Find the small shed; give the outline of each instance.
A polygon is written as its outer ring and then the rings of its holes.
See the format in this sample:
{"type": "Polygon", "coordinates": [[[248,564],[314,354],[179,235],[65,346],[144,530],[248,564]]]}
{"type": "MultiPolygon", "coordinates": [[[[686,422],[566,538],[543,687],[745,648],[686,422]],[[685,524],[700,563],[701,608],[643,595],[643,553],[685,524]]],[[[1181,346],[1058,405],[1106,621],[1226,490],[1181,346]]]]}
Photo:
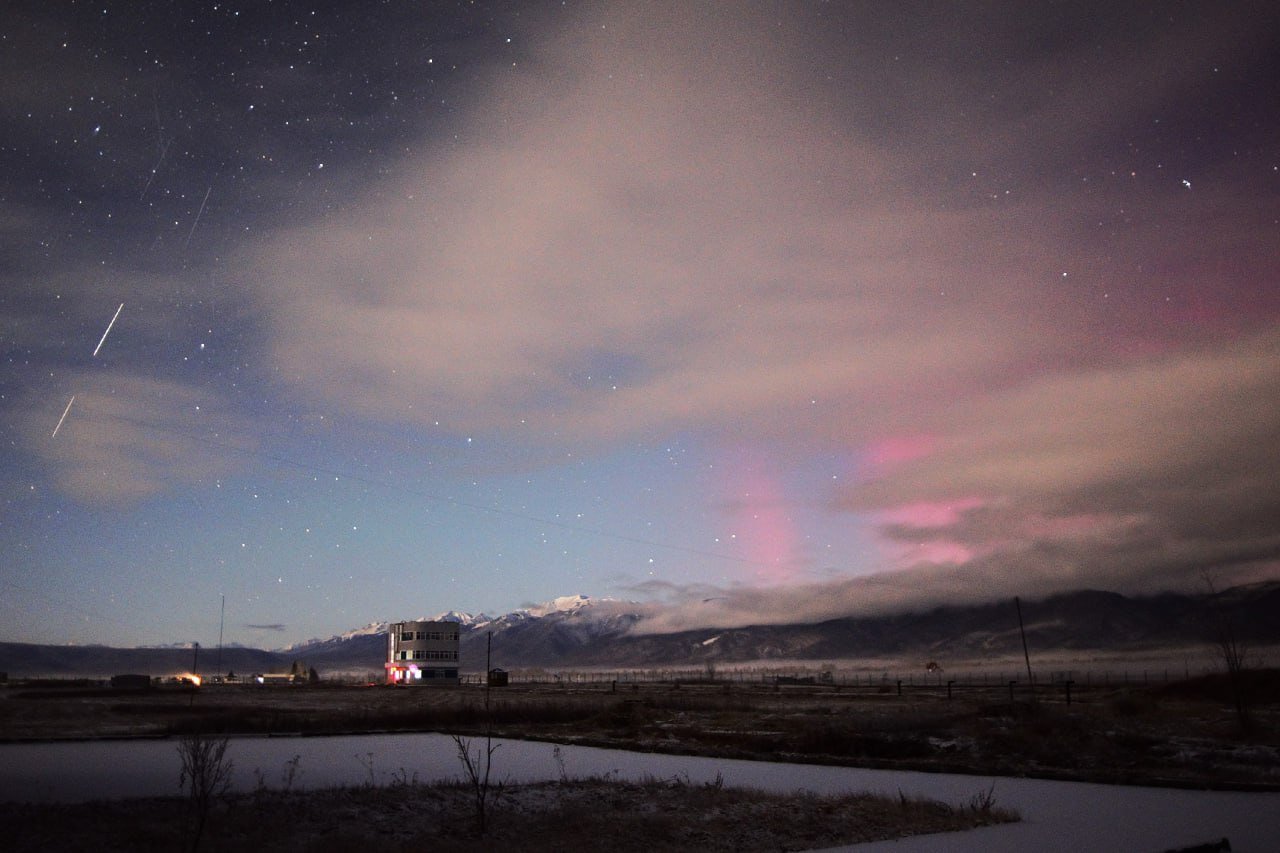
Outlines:
{"type": "Polygon", "coordinates": [[[489,670],[488,675],[488,686],[493,687],[504,687],[509,685],[509,675],[506,670],[499,668],[494,668],[489,670]]]}
{"type": "Polygon", "coordinates": [[[152,680],[149,675],[141,674],[118,674],[112,676],[110,680],[110,686],[115,689],[149,689],[152,685],[152,680]]]}

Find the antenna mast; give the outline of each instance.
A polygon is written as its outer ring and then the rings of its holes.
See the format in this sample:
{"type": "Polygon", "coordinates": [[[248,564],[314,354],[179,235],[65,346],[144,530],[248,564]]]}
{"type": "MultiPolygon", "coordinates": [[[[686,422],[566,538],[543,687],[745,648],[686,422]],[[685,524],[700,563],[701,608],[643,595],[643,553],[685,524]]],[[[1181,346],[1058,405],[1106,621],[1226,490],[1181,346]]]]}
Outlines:
{"type": "Polygon", "coordinates": [[[221,594],[221,604],[218,651],[215,669],[219,677],[222,671],[221,666],[221,661],[223,642],[223,631],[225,620],[225,594],[221,594]]]}

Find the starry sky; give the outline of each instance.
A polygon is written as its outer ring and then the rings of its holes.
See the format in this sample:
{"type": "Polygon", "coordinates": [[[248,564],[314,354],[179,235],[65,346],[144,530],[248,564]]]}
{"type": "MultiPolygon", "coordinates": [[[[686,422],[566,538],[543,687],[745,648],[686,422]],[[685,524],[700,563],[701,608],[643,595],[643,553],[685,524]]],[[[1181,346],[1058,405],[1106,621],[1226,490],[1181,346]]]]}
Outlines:
{"type": "Polygon", "coordinates": [[[123,645],[216,640],[225,595],[227,641],[273,648],[365,624],[456,609],[497,613],[576,592],[634,602],[651,630],[810,620],[1089,587],[1141,593],[1280,578],[1280,8],[1273,3],[843,3],[43,2],[17,0],[0,22],[0,640],[123,645]]]}

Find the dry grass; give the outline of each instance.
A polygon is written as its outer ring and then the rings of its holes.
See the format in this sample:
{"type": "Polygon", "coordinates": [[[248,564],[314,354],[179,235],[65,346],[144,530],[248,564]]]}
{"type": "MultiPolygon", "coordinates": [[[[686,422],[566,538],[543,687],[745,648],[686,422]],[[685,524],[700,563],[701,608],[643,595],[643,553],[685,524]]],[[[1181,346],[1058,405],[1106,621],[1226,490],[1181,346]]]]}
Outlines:
{"type": "MultiPolygon", "coordinates": [[[[489,827],[483,838],[473,835],[470,791],[457,784],[418,785],[402,784],[384,788],[329,789],[309,792],[258,792],[224,799],[210,817],[201,851],[263,850],[332,853],[433,849],[439,851],[550,851],[608,849],[616,853],[699,849],[709,851],[795,850],[964,829],[1016,820],[1017,815],[996,807],[986,792],[978,792],[969,803],[953,806],[933,801],[868,795],[822,796],[800,793],[785,796],[676,779],[632,783],[601,778],[532,784],[503,789],[491,808],[489,827]]],[[[66,819],[66,806],[0,805],[0,836],[17,842],[10,851],[77,850],[168,851],[188,846],[176,799],[149,799],[76,806],[74,822],[66,819]]]]}
{"type": "Polygon", "coordinates": [[[334,733],[434,731],[476,736],[491,719],[495,735],[635,750],[995,775],[1025,775],[1093,781],[1276,789],[1280,781],[1280,670],[1263,670],[1251,681],[1253,730],[1242,737],[1218,679],[1203,678],[1164,685],[1078,685],[1068,707],[1060,689],[1047,689],[1035,703],[1022,696],[1011,702],[1005,687],[958,691],[949,702],[944,688],[898,696],[867,689],[798,688],[777,690],[760,685],[720,683],[566,686],[515,686],[493,691],[491,714],[484,714],[482,694],[476,688],[410,689],[367,687],[203,688],[195,694],[173,689],[124,694],[103,689],[0,689],[0,738],[33,739],[135,734],[228,733],[334,733]]]}

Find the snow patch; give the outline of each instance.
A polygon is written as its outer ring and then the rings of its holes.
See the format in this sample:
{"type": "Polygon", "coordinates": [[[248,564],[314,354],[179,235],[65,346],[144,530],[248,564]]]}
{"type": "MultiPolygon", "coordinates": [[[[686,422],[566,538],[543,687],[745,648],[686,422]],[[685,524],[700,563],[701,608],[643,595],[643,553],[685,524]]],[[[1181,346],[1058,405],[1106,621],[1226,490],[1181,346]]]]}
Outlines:
{"type": "Polygon", "coordinates": [[[570,612],[575,611],[583,607],[590,606],[593,602],[590,596],[581,594],[558,597],[548,602],[525,609],[530,616],[540,617],[559,612],[570,612]]]}

